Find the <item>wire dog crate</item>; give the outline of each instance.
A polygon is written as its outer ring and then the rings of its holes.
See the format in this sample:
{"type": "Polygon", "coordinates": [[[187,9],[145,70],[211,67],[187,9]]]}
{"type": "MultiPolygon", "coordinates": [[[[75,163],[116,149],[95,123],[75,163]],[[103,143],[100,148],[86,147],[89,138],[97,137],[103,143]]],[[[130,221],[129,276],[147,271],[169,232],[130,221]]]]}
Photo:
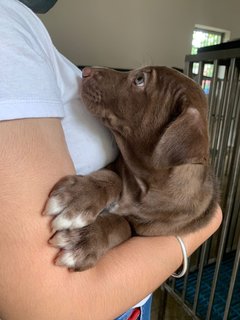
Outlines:
{"type": "MultiPolygon", "coordinates": [[[[207,95],[209,104],[209,125],[211,162],[220,183],[221,193],[221,205],[224,215],[224,219],[220,230],[197,251],[190,259],[190,264],[187,273],[183,279],[171,279],[163,285],[164,295],[170,294],[180,303],[182,308],[194,319],[219,320],[240,320],[240,272],[239,268],[240,256],[240,47],[232,49],[205,52],[186,56],[185,65],[185,73],[199,83],[207,95]]],[[[159,319],[165,319],[163,311],[159,319]]]]}

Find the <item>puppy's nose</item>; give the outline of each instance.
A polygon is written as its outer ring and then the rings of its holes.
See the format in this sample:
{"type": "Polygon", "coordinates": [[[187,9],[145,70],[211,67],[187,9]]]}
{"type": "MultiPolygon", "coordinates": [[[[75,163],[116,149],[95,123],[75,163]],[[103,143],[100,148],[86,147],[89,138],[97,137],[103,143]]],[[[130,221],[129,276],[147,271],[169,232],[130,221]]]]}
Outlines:
{"type": "Polygon", "coordinates": [[[90,77],[92,73],[92,69],[90,67],[86,67],[82,70],[82,74],[83,78],[85,78],[90,77]]]}

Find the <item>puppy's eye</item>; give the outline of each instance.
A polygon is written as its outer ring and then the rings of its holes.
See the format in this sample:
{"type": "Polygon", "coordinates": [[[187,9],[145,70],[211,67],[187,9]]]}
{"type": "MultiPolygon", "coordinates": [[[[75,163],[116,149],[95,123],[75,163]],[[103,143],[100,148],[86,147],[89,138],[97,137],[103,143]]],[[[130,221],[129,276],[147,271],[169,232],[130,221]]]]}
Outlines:
{"type": "Polygon", "coordinates": [[[138,75],[137,76],[134,81],[134,84],[139,87],[140,87],[144,86],[145,82],[145,77],[144,73],[138,75]]]}

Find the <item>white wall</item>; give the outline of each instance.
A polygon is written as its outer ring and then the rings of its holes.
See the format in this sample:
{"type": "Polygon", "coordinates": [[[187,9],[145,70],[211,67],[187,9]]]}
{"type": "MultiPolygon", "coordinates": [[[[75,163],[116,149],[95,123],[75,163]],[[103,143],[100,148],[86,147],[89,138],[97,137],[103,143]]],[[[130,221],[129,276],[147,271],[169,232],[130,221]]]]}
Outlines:
{"type": "Polygon", "coordinates": [[[240,38],[240,0],[235,0],[59,0],[54,8],[47,14],[40,17],[48,29],[57,48],[72,61],[79,65],[94,65],[124,68],[131,68],[149,64],[183,67],[185,54],[190,53],[192,32],[195,24],[207,25],[231,31],[231,38],[240,38]]]}

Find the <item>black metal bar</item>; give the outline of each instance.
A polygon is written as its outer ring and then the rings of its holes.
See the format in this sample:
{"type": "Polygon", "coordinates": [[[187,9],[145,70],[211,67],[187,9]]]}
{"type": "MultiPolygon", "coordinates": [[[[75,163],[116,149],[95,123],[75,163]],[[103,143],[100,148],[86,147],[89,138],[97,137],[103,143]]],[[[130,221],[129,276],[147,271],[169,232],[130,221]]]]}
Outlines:
{"type": "Polygon", "coordinates": [[[206,320],[210,320],[211,319],[211,315],[214,299],[215,292],[217,284],[220,267],[221,262],[223,254],[224,246],[225,242],[225,238],[227,231],[228,226],[230,217],[230,215],[227,215],[223,221],[222,227],[222,231],[219,245],[219,249],[217,257],[216,263],[213,280],[212,283],[210,296],[209,300],[207,313],[206,318],[206,320]]]}
{"type": "MultiPolygon", "coordinates": [[[[237,274],[239,266],[240,260],[240,238],[239,236],[238,242],[235,259],[233,269],[227,298],[224,312],[224,316],[223,320],[227,320],[230,309],[231,302],[237,274]]],[[[240,173],[240,147],[239,149],[240,141],[240,135],[238,135],[239,140],[237,146],[238,144],[238,148],[236,150],[237,155],[236,156],[234,166],[236,168],[238,168],[238,172],[235,173],[234,176],[236,182],[239,183],[240,173]]],[[[237,189],[240,190],[240,188],[237,189]]]]}
{"type": "Polygon", "coordinates": [[[211,138],[211,146],[212,152],[211,163],[214,169],[216,166],[217,158],[219,146],[219,142],[222,135],[222,120],[224,116],[224,111],[225,113],[224,107],[226,99],[226,95],[228,84],[229,69],[230,68],[226,67],[224,81],[219,81],[218,84],[218,91],[219,93],[218,102],[216,106],[214,117],[215,122],[211,138]]]}
{"type": "Polygon", "coordinates": [[[198,74],[197,79],[197,81],[201,86],[203,77],[204,66],[204,62],[200,61],[199,64],[198,74]]]}
{"type": "MultiPolygon", "coordinates": [[[[232,117],[230,125],[229,142],[231,148],[234,144],[234,140],[236,137],[237,128],[236,127],[238,122],[238,118],[240,110],[239,106],[240,90],[240,81],[237,80],[236,83],[236,88],[234,93],[234,97],[232,94],[233,104],[233,108],[232,117]]],[[[226,174],[228,173],[232,162],[232,154],[234,153],[231,153],[229,157],[228,155],[228,162],[226,168],[226,174]]]]}
{"type": "Polygon", "coordinates": [[[201,282],[203,271],[204,264],[206,255],[207,243],[206,241],[202,246],[201,251],[200,261],[198,274],[197,279],[196,287],[195,291],[193,307],[193,312],[196,313],[198,301],[200,289],[201,282]]]}
{"type": "Polygon", "coordinates": [[[215,168],[217,160],[217,155],[219,147],[219,141],[221,136],[222,130],[222,126],[223,110],[226,93],[227,85],[228,70],[226,67],[226,76],[224,79],[223,84],[221,81],[219,85],[221,86],[222,91],[221,96],[216,107],[215,115],[215,121],[214,132],[211,138],[212,138],[212,148],[213,152],[211,162],[213,167],[215,168]]]}
{"type": "Polygon", "coordinates": [[[188,75],[186,76],[191,76],[190,73],[190,69],[191,71],[190,67],[192,67],[192,63],[191,63],[187,61],[186,61],[184,69],[184,74],[188,75]]]}
{"type": "Polygon", "coordinates": [[[215,60],[213,65],[214,67],[212,82],[210,87],[209,98],[209,111],[208,109],[209,118],[210,120],[210,115],[211,115],[214,109],[215,105],[215,101],[216,97],[215,98],[216,89],[218,74],[218,64],[219,66],[218,60],[215,60]]]}
{"type": "MultiPolygon", "coordinates": [[[[229,176],[232,166],[236,170],[240,170],[238,166],[234,161],[236,156],[236,148],[240,148],[240,140],[238,143],[238,137],[240,133],[240,84],[239,73],[238,75],[236,93],[234,99],[234,108],[232,118],[231,130],[230,134],[228,156],[228,161],[226,171],[226,175],[229,176]]],[[[233,209],[232,214],[231,224],[228,236],[228,244],[227,248],[231,250],[236,247],[234,245],[235,236],[239,229],[239,226],[237,222],[238,220],[238,213],[235,209],[234,211],[233,209]]],[[[238,199],[240,198],[235,198],[238,199]]]]}
{"type": "Polygon", "coordinates": [[[238,271],[240,259],[240,238],[239,240],[238,247],[236,253],[236,255],[233,268],[228,294],[225,307],[223,320],[228,320],[229,311],[230,311],[231,302],[233,294],[235,284],[238,271]]]}
{"type": "Polygon", "coordinates": [[[159,304],[158,315],[158,320],[164,320],[165,318],[166,309],[167,303],[167,291],[164,286],[165,285],[162,285],[160,290],[161,290],[162,294],[161,292],[161,296],[160,298],[161,300],[159,304]]]}
{"type": "Polygon", "coordinates": [[[233,104],[230,104],[230,100],[233,86],[234,75],[235,71],[236,60],[235,58],[231,59],[229,74],[229,79],[227,92],[226,96],[226,100],[224,104],[225,115],[223,121],[223,127],[222,131],[223,133],[222,138],[222,142],[220,145],[219,151],[218,160],[216,167],[216,172],[217,176],[221,175],[223,171],[225,159],[225,154],[227,146],[229,136],[229,132],[232,114],[233,104]]]}
{"type": "Polygon", "coordinates": [[[189,259],[189,265],[186,273],[184,279],[183,288],[181,296],[182,300],[184,301],[185,299],[187,287],[188,278],[190,270],[191,260],[191,256],[189,259]]]}
{"type": "Polygon", "coordinates": [[[185,61],[194,62],[198,62],[202,61],[207,62],[211,62],[215,60],[215,59],[219,60],[223,60],[231,58],[239,58],[240,56],[240,49],[238,48],[234,49],[231,49],[207,52],[201,53],[194,55],[188,55],[185,57],[185,61]]]}
{"type": "Polygon", "coordinates": [[[216,102],[216,90],[218,78],[218,62],[219,61],[215,60],[213,66],[214,67],[213,72],[213,77],[212,77],[210,89],[208,101],[208,111],[209,125],[209,129],[211,129],[211,114],[213,114],[215,113],[216,105],[215,100],[216,102]]]}
{"type": "MultiPolygon", "coordinates": [[[[232,245],[231,249],[234,250],[235,247],[234,244],[235,243],[237,242],[239,237],[240,223],[240,201],[235,201],[234,210],[233,208],[233,213],[234,217],[237,217],[237,219],[235,223],[234,233],[234,237],[232,241],[232,245]]],[[[236,193],[235,199],[240,199],[240,182],[239,182],[236,193]]],[[[240,147],[239,145],[238,149],[240,147]]],[[[239,170],[240,171],[240,167],[239,169],[238,167],[239,170]]],[[[240,173],[239,171],[239,175],[240,175],[240,173]]],[[[240,178],[239,176],[239,180],[240,180],[240,178]]]]}
{"type": "Polygon", "coordinates": [[[219,84],[220,85],[218,81],[218,68],[219,64],[218,60],[214,60],[214,70],[213,77],[210,89],[209,100],[209,108],[208,112],[209,126],[210,145],[211,155],[211,162],[214,159],[216,151],[213,147],[214,138],[216,133],[215,129],[217,125],[217,119],[216,114],[218,109],[219,103],[216,103],[216,94],[217,84],[219,88],[219,84]]]}
{"type": "Polygon", "coordinates": [[[235,167],[232,167],[232,173],[229,178],[228,189],[228,195],[225,210],[225,215],[223,220],[222,229],[219,247],[215,270],[212,285],[211,291],[208,308],[206,319],[207,320],[209,320],[211,316],[212,308],[214,300],[214,296],[216,288],[219,272],[221,261],[223,256],[224,248],[226,241],[228,230],[229,223],[231,218],[231,211],[232,209],[234,196],[237,177],[235,173],[235,167]]]}
{"type": "Polygon", "coordinates": [[[172,278],[171,281],[171,288],[174,290],[175,289],[176,279],[177,278],[172,278]]]}
{"type": "Polygon", "coordinates": [[[238,246],[234,263],[232,274],[231,278],[230,283],[228,294],[225,307],[223,320],[225,320],[229,319],[228,317],[230,309],[231,303],[232,298],[235,285],[237,275],[239,267],[240,261],[240,242],[239,240],[238,246]]]}
{"type": "Polygon", "coordinates": [[[166,284],[164,286],[165,288],[172,297],[173,297],[179,304],[180,302],[185,312],[194,320],[202,320],[189,308],[191,307],[187,304],[182,304],[182,301],[180,296],[173,290],[172,289],[171,287],[166,284]]]}

